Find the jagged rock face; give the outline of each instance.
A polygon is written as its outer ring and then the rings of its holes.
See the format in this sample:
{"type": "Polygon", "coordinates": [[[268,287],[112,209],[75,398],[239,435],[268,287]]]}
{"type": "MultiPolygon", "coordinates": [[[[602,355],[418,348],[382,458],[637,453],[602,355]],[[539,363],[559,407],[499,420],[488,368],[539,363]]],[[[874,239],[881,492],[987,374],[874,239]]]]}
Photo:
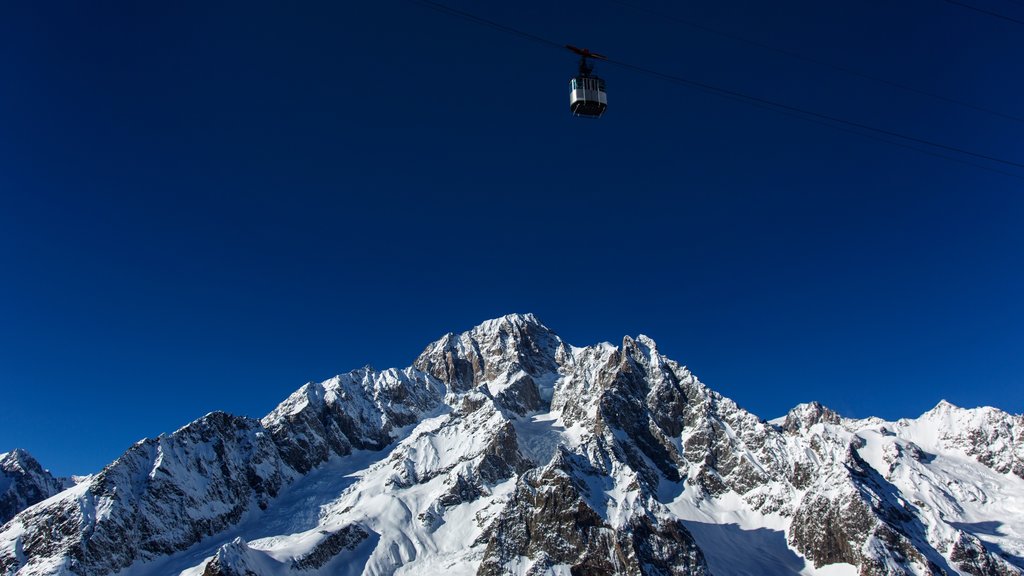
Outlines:
{"type": "Polygon", "coordinates": [[[368,532],[359,525],[349,525],[332,532],[320,532],[325,537],[307,553],[293,560],[292,567],[298,571],[315,570],[322,568],[337,558],[342,551],[351,550],[369,538],[368,532]]]}
{"type": "Polygon", "coordinates": [[[951,548],[949,556],[954,566],[963,573],[975,576],[1016,576],[1021,572],[1010,565],[1003,559],[987,551],[979,539],[961,532],[951,548]]]}
{"type": "Polygon", "coordinates": [[[6,523],[16,514],[28,507],[54,495],[63,490],[70,483],[54,477],[46,470],[25,450],[18,449],[0,455],[0,524],[6,523]]]}
{"type": "Polygon", "coordinates": [[[377,371],[367,368],[302,387],[260,421],[213,413],[167,436],[138,443],[104,471],[51,500],[21,512],[0,529],[0,576],[107,575],[130,566],[133,576],[149,574],[237,575],[584,574],[734,575],[732,559],[776,542],[775,555],[801,555],[809,570],[846,562],[861,576],[945,574],[1022,575],[1024,540],[1021,418],[992,409],[963,410],[944,403],[915,421],[849,420],[814,402],[795,407],[784,419],[766,422],[705,386],[688,369],[662,355],[650,337],[624,338],[621,345],[570,346],[531,315],[510,315],[430,344],[409,369],[377,371]],[[726,546],[709,539],[708,522],[742,523],[730,538],[759,535],[750,546],[726,546]]]}
{"type": "Polygon", "coordinates": [[[604,389],[598,402],[598,421],[616,430],[622,430],[639,451],[625,450],[626,460],[633,470],[642,473],[651,488],[657,485],[659,473],[672,482],[680,480],[680,467],[685,464],[669,438],[678,437],[685,423],[685,408],[687,399],[677,376],[668,367],[661,364],[651,341],[645,338],[638,341],[626,337],[615,370],[609,371],[607,380],[599,383],[604,389]],[[652,462],[654,469],[646,465],[646,461],[652,462]]]}
{"type": "Polygon", "coordinates": [[[561,451],[547,467],[522,475],[511,499],[491,530],[483,560],[478,571],[478,576],[495,576],[508,574],[511,566],[521,566],[524,558],[528,559],[527,574],[545,574],[559,568],[568,569],[571,574],[606,576],[621,574],[679,576],[708,574],[703,556],[686,529],[679,521],[659,521],[645,514],[630,517],[623,525],[615,527],[596,510],[581,493],[589,489],[576,478],[577,467],[569,463],[573,456],[561,451]]]}
{"type": "Polygon", "coordinates": [[[816,402],[804,403],[793,408],[786,416],[781,428],[791,434],[800,434],[805,433],[812,428],[815,424],[824,423],[835,425],[841,424],[841,418],[838,414],[816,402]]]}
{"type": "Polygon", "coordinates": [[[640,474],[641,481],[653,490],[662,478],[674,482],[684,479],[710,495],[720,495],[732,490],[744,496],[756,509],[768,513],[788,510],[796,492],[794,486],[800,467],[813,468],[810,463],[789,457],[786,438],[777,430],[706,387],[687,369],[661,355],[652,339],[640,335],[637,339],[625,338],[621,347],[597,346],[570,353],[562,349],[560,364],[563,376],[551,407],[560,411],[567,425],[580,423],[599,434],[606,428],[623,433],[630,440],[620,447],[629,465],[640,474]]]}
{"type": "Polygon", "coordinates": [[[791,544],[818,566],[842,562],[859,566],[861,576],[929,574],[943,574],[942,570],[911,542],[911,537],[930,552],[922,527],[914,522],[914,516],[898,501],[897,490],[885,481],[860,458],[855,450],[849,448],[842,465],[833,469],[814,484],[804,497],[794,516],[790,537],[791,544]]]}
{"type": "Polygon", "coordinates": [[[262,420],[262,424],[270,431],[286,464],[303,474],[335,455],[342,456],[350,454],[353,449],[378,450],[391,443],[393,429],[415,423],[421,414],[438,406],[445,395],[444,387],[428,376],[414,369],[388,370],[378,373],[367,368],[320,383],[307,383],[262,420]]]}
{"type": "Polygon", "coordinates": [[[450,334],[426,348],[414,363],[414,367],[437,378],[456,392],[466,392],[484,383],[488,392],[504,407],[520,414],[538,409],[550,399],[541,388],[558,370],[555,354],[561,342],[555,334],[543,325],[531,314],[513,315],[490,321],[460,335],[450,334]]]}
{"type": "Polygon", "coordinates": [[[66,492],[65,497],[47,507],[29,509],[14,520],[24,528],[19,554],[0,556],[0,570],[7,574],[22,564],[18,556],[26,558],[23,570],[31,572],[34,563],[58,556],[66,557],[68,571],[79,574],[106,574],[128,566],[137,560],[175,553],[235,524],[251,506],[264,507],[295,474],[281,460],[275,445],[257,421],[213,412],[168,436],[140,442],[93,478],[66,492]]]}

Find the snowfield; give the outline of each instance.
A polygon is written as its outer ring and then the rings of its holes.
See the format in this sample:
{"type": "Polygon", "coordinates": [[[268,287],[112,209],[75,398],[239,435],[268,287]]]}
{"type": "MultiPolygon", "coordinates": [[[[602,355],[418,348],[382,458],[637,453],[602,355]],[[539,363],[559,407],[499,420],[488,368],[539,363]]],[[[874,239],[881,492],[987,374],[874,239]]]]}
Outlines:
{"type": "Polygon", "coordinates": [[[103,471],[26,508],[0,529],[0,575],[354,575],[631,574],[743,576],[846,576],[960,574],[1003,576],[1024,573],[1024,418],[991,408],[962,409],[943,401],[916,420],[846,419],[816,403],[802,404],[783,417],[765,422],[708,388],[686,368],[661,355],[649,337],[625,338],[621,345],[570,346],[531,315],[510,315],[431,343],[410,368],[377,372],[369,368],[303,386],[260,421],[213,413],[167,436],[141,441],[103,471]]]}

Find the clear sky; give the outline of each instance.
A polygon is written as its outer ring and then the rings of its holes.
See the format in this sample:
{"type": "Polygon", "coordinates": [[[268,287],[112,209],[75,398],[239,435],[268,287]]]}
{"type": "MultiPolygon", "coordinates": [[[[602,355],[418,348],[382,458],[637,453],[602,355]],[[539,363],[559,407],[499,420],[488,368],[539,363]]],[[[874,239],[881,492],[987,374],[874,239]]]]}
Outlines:
{"type": "MultiPolygon", "coordinates": [[[[610,109],[598,122],[568,116],[568,81],[577,68],[573,55],[400,0],[367,2],[6,2],[0,13],[0,451],[23,446],[58,474],[94,472],[140,438],[169,432],[213,409],[260,417],[301,384],[364,366],[407,366],[430,340],[506,313],[531,311],[576,346],[645,332],[711,386],[764,418],[777,417],[799,402],[816,399],[849,416],[915,417],[943,398],[963,406],[989,405],[1024,412],[1024,169],[990,164],[1004,175],[605,64],[596,69],[608,82],[610,109]]],[[[805,60],[815,60],[1023,118],[1022,25],[938,0],[795,2],[533,1],[499,3],[450,0],[450,5],[556,41],[585,46],[625,62],[1019,163],[1024,161],[1023,122],[928,97],[805,60]],[[796,53],[802,60],[684,25],[666,15],[796,53]]],[[[971,0],[987,9],[1024,19],[1022,6],[1001,0],[971,0]]]]}

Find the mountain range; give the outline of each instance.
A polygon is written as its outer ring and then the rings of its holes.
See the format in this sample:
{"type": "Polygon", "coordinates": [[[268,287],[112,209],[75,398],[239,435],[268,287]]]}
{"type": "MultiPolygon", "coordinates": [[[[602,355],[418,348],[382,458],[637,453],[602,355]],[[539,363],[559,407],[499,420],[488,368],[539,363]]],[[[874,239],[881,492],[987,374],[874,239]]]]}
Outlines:
{"type": "Polygon", "coordinates": [[[989,408],[963,409],[944,402],[914,420],[848,419],[815,402],[798,405],[783,417],[767,422],[709,388],[687,368],[662,355],[653,340],[643,335],[584,347],[571,346],[531,314],[513,314],[432,342],[408,368],[378,371],[368,367],[302,386],[260,420],[215,411],[169,434],[139,441],[100,472],[74,481],[54,478],[23,450],[0,456],[0,575],[195,575],[594,575],[948,575],[1000,576],[1024,574],[1024,417],[989,408]]]}

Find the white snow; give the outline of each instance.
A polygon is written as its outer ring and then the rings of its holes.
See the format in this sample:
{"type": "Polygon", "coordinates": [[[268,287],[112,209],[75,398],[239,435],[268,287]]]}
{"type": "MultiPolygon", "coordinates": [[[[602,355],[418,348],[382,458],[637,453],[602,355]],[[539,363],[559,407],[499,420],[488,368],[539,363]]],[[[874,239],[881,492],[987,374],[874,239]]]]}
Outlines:
{"type": "Polygon", "coordinates": [[[572,446],[578,438],[568,433],[560,420],[560,412],[547,412],[527,416],[513,421],[521,453],[539,466],[543,466],[550,461],[559,445],[572,446]]]}
{"type": "MultiPolygon", "coordinates": [[[[894,490],[896,503],[922,521],[929,545],[945,556],[961,530],[978,538],[991,551],[1024,565],[1024,480],[1009,472],[1024,450],[1013,441],[1022,437],[1019,420],[992,408],[965,410],[943,402],[919,418],[888,422],[877,419],[807,422],[796,434],[779,434],[784,417],[766,424],[700,383],[688,370],[661,356],[651,338],[637,336],[638,359],[657,384],[682,383],[691,387],[705,411],[663,443],[678,456],[687,479],[674,482],[662,477],[656,491],[642,492],[640,474],[615,456],[595,457],[598,438],[626,446],[633,441],[623,431],[595,426],[602,376],[621,362],[620,349],[606,343],[579,349],[558,341],[558,373],[530,376],[503,346],[509,330],[537,320],[530,315],[511,315],[481,324],[471,332],[448,336],[428,347],[427,352],[489,355],[505,360],[510,369],[490,374],[475,391],[454,393],[415,369],[375,371],[369,368],[301,387],[261,421],[268,428],[315,406],[341,405],[353,419],[390,427],[385,407],[390,393],[417,386],[445,397],[445,405],[419,416],[417,424],[393,431],[396,442],[381,451],[359,451],[327,461],[286,487],[263,511],[253,506],[237,525],[176,554],[131,566],[120,576],[199,575],[214,556],[266,576],[288,575],[290,563],[314,550],[330,534],[356,525],[370,536],[311,574],[355,576],[475,575],[487,543],[480,540],[515,491],[517,478],[474,484],[483,494],[464,502],[444,498],[475,472],[474,466],[496,450],[494,432],[514,428],[520,453],[539,467],[549,464],[562,447],[570,451],[572,464],[589,462],[603,474],[577,474],[584,500],[611,526],[620,528],[641,513],[682,521],[697,541],[714,576],[855,576],[859,568],[845,563],[816,567],[788,544],[793,512],[808,489],[834,495],[850,485],[828,486],[829,474],[841,475],[850,448],[894,490]],[[685,460],[687,441],[713,427],[721,443],[729,445],[733,465],[768,480],[742,494],[728,491],[716,497],[705,494],[693,480],[705,462],[685,460]],[[517,417],[493,399],[526,376],[534,378],[548,411],[517,417]],[[784,478],[798,463],[815,471],[811,488],[797,489],[784,478]],[[782,501],[784,506],[764,506],[759,503],[782,501]]],[[[145,447],[152,450],[153,466],[137,473],[157,479],[164,469],[181,469],[196,459],[212,463],[219,457],[209,445],[190,446],[188,451],[162,437],[145,447]]],[[[117,500],[90,494],[90,478],[36,506],[45,506],[60,501],[99,521],[109,516],[117,500]]],[[[18,544],[26,529],[17,518],[0,530],[0,554],[20,554],[18,544]]],[[[67,569],[60,558],[41,560],[23,574],[63,574],[67,569]]],[[[206,493],[203,474],[190,474],[177,487],[194,499],[206,493]]],[[[535,559],[521,556],[506,567],[509,574],[526,574],[535,559]]],[[[223,513],[223,504],[210,503],[196,515],[223,513]]],[[[659,469],[641,450],[638,455],[651,471],[659,469]]],[[[569,566],[558,565],[548,574],[569,574],[569,566]]]]}

